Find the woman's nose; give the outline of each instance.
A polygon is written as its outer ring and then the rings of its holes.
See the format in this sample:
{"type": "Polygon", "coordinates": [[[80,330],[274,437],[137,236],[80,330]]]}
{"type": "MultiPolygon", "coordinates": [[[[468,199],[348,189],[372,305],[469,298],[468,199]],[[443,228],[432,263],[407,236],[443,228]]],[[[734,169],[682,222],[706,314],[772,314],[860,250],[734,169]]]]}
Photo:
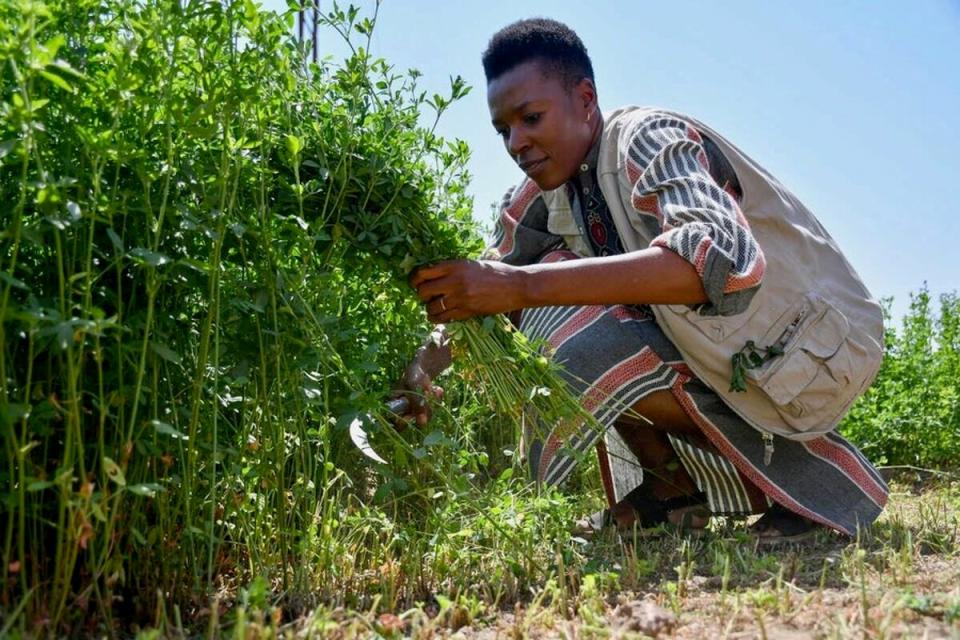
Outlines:
{"type": "Polygon", "coordinates": [[[510,130],[507,146],[508,151],[512,156],[517,157],[529,146],[529,142],[526,136],[516,128],[510,130]]]}

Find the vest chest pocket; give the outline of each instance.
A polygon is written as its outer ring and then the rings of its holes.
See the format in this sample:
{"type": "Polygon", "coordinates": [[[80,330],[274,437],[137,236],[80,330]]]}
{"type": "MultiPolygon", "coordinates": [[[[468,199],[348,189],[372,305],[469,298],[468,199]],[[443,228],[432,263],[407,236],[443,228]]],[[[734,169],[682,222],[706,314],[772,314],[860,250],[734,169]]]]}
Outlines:
{"type": "Polygon", "coordinates": [[[819,427],[836,416],[825,416],[819,411],[830,405],[835,407],[838,397],[851,394],[851,382],[854,378],[855,363],[865,356],[864,350],[848,339],[850,332],[849,322],[844,315],[816,294],[810,294],[784,314],[759,344],[777,346],[783,351],[783,355],[772,359],[760,368],[747,370],[746,378],[769,397],[784,420],[800,432],[819,427]]]}
{"type": "Polygon", "coordinates": [[[759,310],[759,306],[751,304],[747,309],[738,314],[725,316],[717,315],[701,315],[697,309],[686,305],[663,305],[670,311],[679,316],[683,316],[687,322],[713,341],[722,342],[749,322],[755,313],[759,310]]]}

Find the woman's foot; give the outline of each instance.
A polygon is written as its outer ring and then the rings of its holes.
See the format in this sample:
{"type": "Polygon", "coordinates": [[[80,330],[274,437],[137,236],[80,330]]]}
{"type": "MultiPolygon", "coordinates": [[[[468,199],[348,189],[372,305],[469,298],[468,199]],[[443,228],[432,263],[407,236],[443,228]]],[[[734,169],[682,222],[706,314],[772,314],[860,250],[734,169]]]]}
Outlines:
{"type": "Polygon", "coordinates": [[[823,526],[811,520],[793,512],[778,504],[773,504],[749,529],[750,534],[761,546],[803,542],[812,538],[823,526]]]}
{"type": "Polygon", "coordinates": [[[705,530],[709,523],[712,516],[712,513],[705,502],[681,507],[668,511],[668,522],[682,531],[699,532],[705,530]]]}
{"type": "Polygon", "coordinates": [[[681,531],[690,533],[702,531],[708,525],[711,514],[707,507],[704,494],[699,492],[691,495],[685,495],[659,500],[632,492],[610,509],[605,509],[577,522],[574,533],[586,537],[594,535],[602,529],[614,527],[621,532],[631,531],[634,527],[649,529],[665,524],[672,525],[681,531]]]}

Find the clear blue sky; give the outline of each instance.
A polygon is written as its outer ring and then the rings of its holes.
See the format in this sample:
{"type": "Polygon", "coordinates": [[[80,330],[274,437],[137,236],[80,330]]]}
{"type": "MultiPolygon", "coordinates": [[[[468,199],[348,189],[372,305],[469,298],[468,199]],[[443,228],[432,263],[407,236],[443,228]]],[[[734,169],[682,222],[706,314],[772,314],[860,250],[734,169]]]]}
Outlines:
{"type": "MultiPolygon", "coordinates": [[[[876,297],[895,296],[894,316],[905,311],[909,295],[926,281],[933,294],[960,289],[960,19],[960,0],[880,1],[714,1],[700,0],[589,2],[583,0],[451,2],[419,0],[387,0],[382,3],[372,51],[400,69],[419,68],[423,89],[445,92],[450,75],[462,75],[475,89],[451,109],[438,128],[443,135],[465,139],[474,153],[470,166],[477,219],[490,221],[490,205],[523,176],[504,151],[489,122],[480,55],[493,31],[523,17],[546,16],[566,22],[580,34],[593,60],[602,109],[629,104],[655,105],[686,112],[710,124],[767,168],[807,204],[835,238],[876,297]]],[[[333,32],[321,32],[320,51],[339,52],[333,32]]],[[[262,0],[265,8],[284,10],[286,0],[262,0]]],[[[371,0],[356,3],[368,12],[374,6],[371,0]]],[[[333,3],[321,0],[321,9],[333,3]]]]}

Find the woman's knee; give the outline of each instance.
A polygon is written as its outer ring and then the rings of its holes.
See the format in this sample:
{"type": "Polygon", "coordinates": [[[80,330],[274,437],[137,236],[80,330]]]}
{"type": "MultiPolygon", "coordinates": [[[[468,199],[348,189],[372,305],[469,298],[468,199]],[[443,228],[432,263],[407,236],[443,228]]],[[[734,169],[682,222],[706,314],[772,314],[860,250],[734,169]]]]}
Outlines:
{"type": "Polygon", "coordinates": [[[661,431],[680,433],[699,433],[699,428],[691,419],[670,390],[662,389],[646,395],[631,406],[629,410],[623,413],[618,420],[626,424],[661,431]]]}

